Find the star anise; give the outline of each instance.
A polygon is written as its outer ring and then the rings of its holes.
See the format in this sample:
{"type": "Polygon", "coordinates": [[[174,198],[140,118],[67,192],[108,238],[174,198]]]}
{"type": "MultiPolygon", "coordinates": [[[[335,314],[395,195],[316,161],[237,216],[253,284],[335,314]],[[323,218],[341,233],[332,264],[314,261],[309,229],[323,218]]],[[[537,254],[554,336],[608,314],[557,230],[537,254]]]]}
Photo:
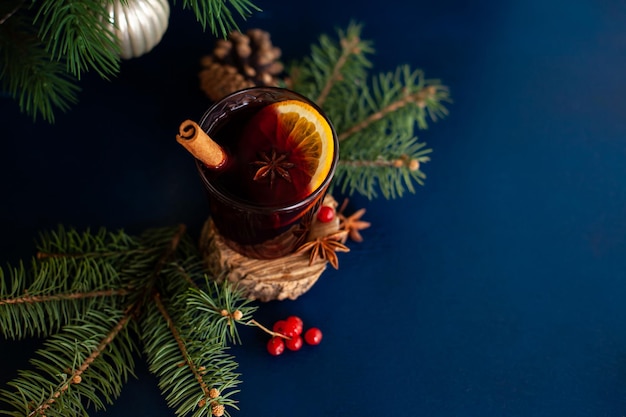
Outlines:
{"type": "Polygon", "coordinates": [[[339,226],[340,230],[346,232],[342,241],[344,244],[349,236],[354,242],[362,242],[363,238],[359,231],[371,226],[372,223],[360,220],[363,215],[366,211],[364,208],[358,210],[350,216],[343,215],[343,211],[347,205],[347,199],[346,199],[337,213],[340,220],[340,224],[339,226]]]}
{"type": "Polygon", "coordinates": [[[269,177],[270,188],[272,187],[277,175],[289,182],[291,182],[291,176],[288,171],[296,165],[290,162],[286,161],[288,154],[277,154],[276,150],[272,149],[271,156],[264,152],[259,153],[260,160],[250,163],[253,165],[259,167],[255,174],[253,180],[257,181],[269,177]]]}
{"type": "Polygon", "coordinates": [[[335,269],[338,269],[338,258],[336,252],[349,252],[349,248],[344,245],[341,241],[346,232],[341,230],[339,231],[324,237],[319,237],[300,246],[296,251],[296,253],[302,253],[310,251],[309,260],[309,265],[311,265],[317,258],[328,261],[335,269]]]}

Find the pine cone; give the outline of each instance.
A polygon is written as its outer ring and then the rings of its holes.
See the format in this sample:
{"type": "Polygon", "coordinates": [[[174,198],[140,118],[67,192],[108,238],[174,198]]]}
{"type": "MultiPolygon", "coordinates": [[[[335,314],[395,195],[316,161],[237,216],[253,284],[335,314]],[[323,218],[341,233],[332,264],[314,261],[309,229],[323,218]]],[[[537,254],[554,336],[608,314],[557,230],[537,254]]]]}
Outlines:
{"type": "Polygon", "coordinates": [[[247,87],[260,86],[278,86],[281,80],[280,75],[284,71],[284,66],[279,60],[281,53],[280,49],[272,45],[269,33],[259,29],[250,29],[244,34],[236,31],[229,34],[228,39],[221,39],[217,41],[212,54],[206,56],[201,59],[202,70],[199,74],[200,82],[200,87],[211,100],[216,101],[231,93],[247,87]]]}

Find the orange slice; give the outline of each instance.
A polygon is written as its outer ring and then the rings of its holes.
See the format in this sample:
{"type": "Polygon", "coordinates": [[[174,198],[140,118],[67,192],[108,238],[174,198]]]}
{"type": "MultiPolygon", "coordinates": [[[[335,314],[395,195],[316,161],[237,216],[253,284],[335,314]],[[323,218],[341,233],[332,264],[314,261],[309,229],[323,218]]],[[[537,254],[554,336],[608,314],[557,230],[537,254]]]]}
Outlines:
{"type": "MultiPolygon", "coordinates": [[[[305,102],[294,100],[289,100],[275,103],[267,107],[277,111],[279,123],[282,127],[284,134],[277,136],[278,140],[287,140],[283,145],[293,153],[292,158],[298,157],[302,162],[300,168],[310,175],[309,191],[314,191],[322,184],[331,168],[334,152],[334,141],[331,127],[324,117],[313,107],[305,102]]],[[[279,141],[277,145],[281,145],[279,141]]]]}
{"type": "Polygon", "coordinates": [[[332,165],[335,152],[335,145],[331,126],[315,107],[299,100],[288,100],[271,104],[262,108],[245,127],[243,145],[246,149],[241,154],[248,154],[247,165],[255,167],[253,175],[261,188],[263,180],[268,187],[263,192],[276,201],[283,200],[302,199],[320,187],[328,175],[332,165]]]}

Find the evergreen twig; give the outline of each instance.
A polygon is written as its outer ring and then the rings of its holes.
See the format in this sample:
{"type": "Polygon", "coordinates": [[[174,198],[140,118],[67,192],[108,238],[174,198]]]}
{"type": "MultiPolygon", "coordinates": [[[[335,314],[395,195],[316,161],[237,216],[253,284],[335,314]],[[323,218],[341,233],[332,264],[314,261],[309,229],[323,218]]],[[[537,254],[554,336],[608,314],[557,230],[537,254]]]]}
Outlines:
{"type": "MultiPolygon", "coordinates": [[[[316,103],[320,106],[324,106],[325,101],[329,94],[334,84],[340,82],[345,77],[342,73],[348,62],[351,57],[359,57],[369,51],[369,45],[362,42],[359,36],[360,27],[351,23],[344,35],[340,30],[339,35],[341,39],[340,46],[340,53],[316,100],[316,103]]],[[[319,42],[328,43],[323,37],[319,42]]],[[[366,66],[367,62],[364,60],[360,63],[366,66]]]]}
{"type": "MultiPolygon", "coordinates": [[[[0,89],[17,101],[20,111],[29,115],[34,121],[39,118],[52,123],[58,111],[65,112],[78,102],[79,82],[83,74],[92,71],[104,79],[111,79],[120,72],[120,49],[112,32],[106,7],[111,0],[1,0],[0,5],[0,89]]],[[[182,0],[182,9],[191,9],[203,30],[209,29],[213,35],[224,37],[232,30],[238,30],[237,20],[245,18],[260,10],[251,0],[182,0]]]]}
{"type": "MultiPolygon", "coordinates": [[[[293,62],[289,69],[290,78],[289,87],[311,98],[322,108],[341,106],[340,100],[347,100],[351,101],[358,92],[362,83],[367,80],[367,71],[372,66],[367,56],[373,53],[371,42],[362,40],[360,36],[362,29],[361,25],[351,22],[345,31],[338,29],[339,42],[330,36],[326,34],[320,36],[317,44],[311,46],[310,54],[301,60],[293,62]]],[[[341,124],[341,114],[336,114],[332,119],[334,125],[341,124]]]]}
{"type": "Polygon", "coordinates": [[[208,27],[212,34],[226,38],[228,33],[234,30],[238,30],[238,26],[235,17],[236,15],[244,19],[255,13],[262,10],[249,0],[182,0],[184,9],[191,9],[204,30],[208,27]]]}
{"type": "Polygon", "coordinates": [[[9,268],[6,272],[0,268],[0,332],[5,338],[18,339],[35,336],[44,337],[57,331],[63,325],[71,321],[78,311],[85,311],[90,309],[119,308],[131,290],[131,286],[119,275],[119,270],[130,254],[142,254],[139,242],[123,233],[110,233],[103,229],[95,233],[86,232],[82,234],[75,231],[60,227],[55,231],[42,234],[38,243],[39,255],[28,267],[22,262],[17,267],[9,268]]]}
{"type": "Polygon", "coordinates": [[[406,65],[400,66],[393,72],[386,73],[370,78],[368,71],[371,65],[366,56],[373,51],[371,43],[361,40],[361,26],[351,23],[346,31],[338,31],[338,40],[325,36],[320,37],[319,44],[312,46],[310,56],[291,66],[292,88],[309,97],[317,97],[316,102],[325,112],[333,123],[341,143],[339,162],[331,189],[339,188],[343,194],[359,193],[369,198],[374,198],[381,194],[386,198],[401,197],[405,191],[415,192],[414,183],[422,185],[426,176],[421,169],[422,164],[429,161],[428,155],[431,151],[418,141],[415,129],[428,129],[428,119],[435,121],[447,115],[447,110],[444,104],[450,101],[448,89],[437,80],[426,80],[421,70],[412,70],[406,65]]]}
{"type": "MultiPolygon", "coordinates": [[[[372,124],[384,118],[406,106],[413,105],[420,109],[425,109],[429,104],[433,108],[429,111],[434,121],[439,114],[446,115],[448,111],[444,108],[436,107],[433,105],[442,100],[441,96],[438,101],[434,101],[437,94],[441,95],[442,91],[445,91],[445,87],[441,86],[428,85],[411,94],[407,94],[402,97],[369,115],[363,120],[348,129],[342,132],[337,136],[340,142],[345,140],[357,133],[368,128],[372,124]]],[[[421,128],[427,128],[427,124],[425,120],[424,113],[420,112],[416,118],[421,128]]]]}
{"type": "Polygon", "coordinates": [[[13,411],[3,408],[0,413],[11,416],[61,415],[87,415],[87,405],[96,409],[103,409],[105,403],[111,403],[119,394],[128,377],[133,374],[134,365],[133,352],[137,349],[129,333],[132,315],[118,310],[91,310],[64,327],[63,331],[49,338],[31,361],[36,370],[21,371],[18,378],[7,384],[13,391],[6,389],[0,391],[0,401],[11,407],[13,411]]]}
{"type": "Polygon", "coordinates": [[[52,60],[42,41],[38,37],[29,17],[23,13],[19,13],[25,8],[20,8],[4,16],[5,21],[0,26],[0,87],[3,91],[16,100],[21,112],[31,115],[34,121],[40,117],[49,122],[54,122],[55,111],[66,111],[77,102],[80,89],[74,77],[66,71],[65,65],[62,61],[52,60]]]}
{"type": "Polygon", "coordinates": [[[203,288],[190,288],[186,299],[188,313],[186,319],[196,331],[197,337],[206,340],[211,339],[215,335],[219,335],[218,342],[224,345],[229,341],[233,343],[240,343],[236,323],[245,323],[249,321],[256,307],[250,305],[251,301],[243,297],[237,287],[231,289],[231,285],[225,279],[222,284],[207,282],[203,288]]]}
{"type": "Polygon", "coordinates": [[[234,327],[254,310],[228,283],[203,287],[203,283],[209,283],[196,248],[185,233],[185,226],[173,228],[152,229],[135,238],[120,232],[111,232],[101,229],[94,233],[63,228],[41,235],[38,254],[28,269],[22,263],[16,268],[0,269],[0,326],[5,337],[16,338],[37,334],[47,336],[44,346],[31,361],[35,370],[22,370],[0,393],[0,414],[12,416],[47,415],[86,415],[91,408],[98,410],[113,402],[134,368],[133,355],[141,343],[151,371],[159,378],[159,384],[169,405],[181,416],[229,415],[228,408],[237,408],[234,397],[238,383],[237,362],[226,351],[228,341],[239,340],[234,327]],[[217,314],[207,319],[188,302],[190,290],[216,300],[215,307],[232,309],[228,317],[217,314]],[[219,321],[201,329],[194,326],[219,321]]]}
{"type": "Polygon", "coordinates": [[[119,72],[120,64],[120,49],[108,20],[107,3],[100,0],[40,0],[40,4],[32,24],[38,28],[38,36],[44,44],[52,60],[65,61],[67,72],[79,80],[82,74],[91,69],[104,79],[108,79],[119,72]]]}

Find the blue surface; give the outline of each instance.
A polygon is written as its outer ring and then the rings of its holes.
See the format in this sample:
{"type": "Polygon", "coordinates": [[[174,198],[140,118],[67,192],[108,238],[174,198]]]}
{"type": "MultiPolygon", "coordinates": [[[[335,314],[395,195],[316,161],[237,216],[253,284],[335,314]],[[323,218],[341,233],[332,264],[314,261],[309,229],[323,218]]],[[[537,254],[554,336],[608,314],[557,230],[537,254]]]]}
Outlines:
{"type": "MultiPolygon", "coordinates": [[[[450,116],[420,135],[434,150],[431,162],[424,166],[428,181],[412,195],[394,201],[351,199],[354,208],[364,207],[373,226],[364,232],[365,241],[340,256],[340,270],[326,272],[312,290],[297,300],[263,304],[258,318],[268,323],[291,313],[324,330],[322,345],[273,359],[264,352],[265,336],[254,330],[243,332],[244,344],[235,348],[243,378],[239,415],[274,416],[555,416],[623,416],[626,412],[626,4],[622,1],[460,1],[371,3],[321,0],[303,8],[298,2],[262,2],[263,11],[242,25],[267,29],[287,60],[304,57],[318,36],[345,27],[352,18],[364,24],[363,37],[375,41],[374,73],[407,63],[448,84],[454,99],[450,116]]],[[[177,4],[166,37],[150,55],[124,63],[121,75],[109,83],[88,75],[78,105],[51,126],[19,114],[11,100],[0,99],[1,250],[3,261],[30,257],[36,232],[63,224],[85,227],[104,226],[138,232],[147,227],[186,223],[195,233],[207,215],[207,204],[189,158],[173,140],[178,124],[186,118],[199,118],[208,104],[196,85],[197,59],[211,50],[213,42],[177,4]]],[[[139,361],[138,379],[130,381],[118,401],[101,416],[174,416],[160,396],[154,379],[139,361]]],[[[14,377],[37,342],[1,343],[0,381],[14,377]]]]}

